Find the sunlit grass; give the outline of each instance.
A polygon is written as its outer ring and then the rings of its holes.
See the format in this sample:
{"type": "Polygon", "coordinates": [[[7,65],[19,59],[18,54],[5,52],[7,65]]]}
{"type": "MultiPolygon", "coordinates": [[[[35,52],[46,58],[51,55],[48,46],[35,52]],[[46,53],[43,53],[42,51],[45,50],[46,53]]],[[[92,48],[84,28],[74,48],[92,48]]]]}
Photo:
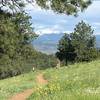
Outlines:
{"type": "Polygon", "coordinates": [[[48,69],[44,71],[44,76],[49,82],[49,84],[47,86],[39,88],[37,88],[37,91],[32,94],[29,98],[28,100],[59,100],[100,100],[100,60],[99,60],[97,61],[96,61],[88,63],[83,63],[67,66],[69,67],[63,67],[59,69],[48,69]]]}
{"type": "Polygon", "coordinates": [[[36,87],[36,81],[35,83],[36,76],[38,72],[31,72],[29,73],[20,75],[20,76],[10,78],[2,80],[0,80],[0,100],[6,100],[10,97],[16,94],[17,93],[21,92],[27,89],[36,87]]]}

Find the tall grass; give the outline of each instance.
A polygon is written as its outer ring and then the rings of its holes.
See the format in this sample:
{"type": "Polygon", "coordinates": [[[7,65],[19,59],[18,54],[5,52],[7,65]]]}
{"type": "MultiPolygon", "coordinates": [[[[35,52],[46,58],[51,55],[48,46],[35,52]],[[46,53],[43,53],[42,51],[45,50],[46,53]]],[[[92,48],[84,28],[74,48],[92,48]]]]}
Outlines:
{"type": "Polygon", "coordinates": [[[95,61],[88,63],[82,63],[73,65],[69,65],[67,68],[66,66],[59,69],[49,69],[44,71],[44,76],[49,82],[48,86],[37,88],[37,91],[35,92],[30,96],[28,100],[60,100],[100,100],[100,60],[97,61],[95,61]]]}
{"type": "Polygon", "coordinates": [[[10,78],[2,80],[0,80],[0,100],[8,100],[8,98],[16,94],[17,93],[21,92],[27,89],[36,87],[36,81],[35,83],[36,76],[38,72],[31,72],[29,73],[20,75],[20,76],[10,78]]]}

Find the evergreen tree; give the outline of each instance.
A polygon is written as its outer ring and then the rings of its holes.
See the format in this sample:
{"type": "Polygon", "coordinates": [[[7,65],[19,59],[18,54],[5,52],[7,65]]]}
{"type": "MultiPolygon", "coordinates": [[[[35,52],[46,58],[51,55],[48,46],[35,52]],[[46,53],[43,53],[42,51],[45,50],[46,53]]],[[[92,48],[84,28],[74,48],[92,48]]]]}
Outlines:
{"type": "Polygon", "coordinates": [[[32,48],[30,43],[32,39],[33,40],[36,36],[31,27],[31,23],[29,21],[30,17],[24,12],[20,12],[18,13],[12,14],[8,12],[6,12],[2,10],[0,10],[1,11],[0,16],[0,78],[3,78],[11,76],[17,75],[22,73],[25,67],[24,66],[26,63],[27,57],[28,59],[31,55],[32,57],[33,50],[33,46],[32,48]]]}
{"type": "Polygon", "coordinates": [[[86,61],[90,60],[91,57],[89,56],[94,54],[92,54],[93,51],[96,53],[95,50],[95,46],[96,42],[95,37],[93,34],[93,30],[92,30],[91,26],[82,21],[78,23],[79,24],[75,26],[77,27],[75,28],[73,33],[71,34],[72,42],[73,45],[75,49],[75,51],[77,55],[76,60],[79,61],[86,61]],[[91,53],[90,53],[88,52],[92,51],[91,53]]]}
{"type": "MultiPolygon", "coordinates": [[[[82,11],[88,7],[91,3],[91,0],[35,0],[36,4],[37,4],[42,8],[48,9],[52,9],[54,12],[67,14],[68,15],[77,15],[78,12],[82,11]]],[[[9,7],[11,9],[16,10],[20,9],[25,6],[25,4],[26,2],[31,3],[35,1],[32,0],[2,0],[0,3],[1,3],[1,7],[4,6],[9,7]]]]}
{"type": "Polygon", "coordinates": [[[58,58],[62,61],[64,60],[66,63],[67,64],[69,62],[75,62],[86,61],[90,61],[97,58],[97,50],[95,44],[95,36],[93,35],[93,31],[90,25],[86,24],[86,23],[82,21],[78,23],[79,24],[75,26],[77,27],[75,28],[73,33],[67,34],[64,35],[59,42],[58,47],[58,52],[56,54],[58,58]]]}
{"type": "Polygon", "coordinates": [[[73,47],[72,42],[70,35],[71,34],[65,34],[61,39],[59,42],[58,48],[59,52],[56,53],[56,55],[62,62],[64,60],[67,66],[68,62],[72,61],[71,62],[75,60],[76,54],[73,52],[75,52],[75,48],[73,47]]]}

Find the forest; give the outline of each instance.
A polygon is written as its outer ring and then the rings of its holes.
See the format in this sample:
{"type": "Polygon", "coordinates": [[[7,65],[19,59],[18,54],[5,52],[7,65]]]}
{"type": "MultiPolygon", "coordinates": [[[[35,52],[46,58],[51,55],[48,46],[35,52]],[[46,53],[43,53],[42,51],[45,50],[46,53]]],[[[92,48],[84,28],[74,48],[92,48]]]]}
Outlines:
{"type": "MultiPolygon", "coordinates": [[[[30,16],[24,11],[25,3],[19,0],[17,1],[13,0],[7,1],[8,0],[3,0],[2,2],[1,0],[0,11],[0,77],[1,79],[4,78],[18,75],[22,73],[30,71],[33,67],[35,67],[39,69],[44,69],[47,67],[55,67],[57,63],[57,58],[60,60],[63,65],[67,65],[68,62],[71,63],[87,61],[91,61],[96,59],[99,58],[100,54],[98,49],[96,49],[95,45],[95,37],[93,34],[94,30],[92,29],[90,25],[87,24],[83,21],[79,22],[75,29],[74,28],[74,32],[69,35],[66,32],[65,34],[61,39],[59,42],[58,47],[58,52],[54,55],[47,55],[39,52],[35,50],[31,43],[33,41],[38,37],[37,33],[34,32],[34,28],[32,27],[32,23],[30,22],[31,16],[30,16]]],[[[77,16],[79,10],[82,11],[88,7],[91,3],[90,1],[85,2],[81,1],[77,3],[75,0],[72,0],[68,2],[70,3],[66,3],[63,1],[55,1],[50,1],[52,10],[58,13],[64,13],[68,15],[72,15],[77,16]],[[65,4],[66,4],[65,8],[61,7],[65,4]]],[[[37,0],[36,1],[36,3],[41,7],[45,9],[50,9],[46,2],[47,1],[37,0]]],[[[26,0],[27,3],[31,3],[33,1],[30,1],[26,0]]]]}

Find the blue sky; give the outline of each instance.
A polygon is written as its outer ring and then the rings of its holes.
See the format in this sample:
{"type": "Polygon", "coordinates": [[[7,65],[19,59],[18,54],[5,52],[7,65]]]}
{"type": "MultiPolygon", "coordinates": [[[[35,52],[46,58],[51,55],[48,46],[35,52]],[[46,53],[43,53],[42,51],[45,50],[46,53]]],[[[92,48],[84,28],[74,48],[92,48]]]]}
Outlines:
{"type": "Polygon", "coordinates": [[[89,6],[87,10],[86,10],[82,13],[80,13],[78,17],[69,16],[62,14],[57,14],[52,11],[48,10],[44,10],[39,7],[35,4],[33,5],[35,6],[29,5],[27,5],[26,10],[29,14],[30,15],[32,16],[32,23],[36,33],[41,35],[44,34],[59,33],[66,32],[70,33],[68,32],[72,32],[76,24],[82,20],[83,20],[87,23],[90,24],[95,31],[94,30],[94,34],[99,34],[100,36],[100,0],[94,0],[92,4],[89,6]]]}

